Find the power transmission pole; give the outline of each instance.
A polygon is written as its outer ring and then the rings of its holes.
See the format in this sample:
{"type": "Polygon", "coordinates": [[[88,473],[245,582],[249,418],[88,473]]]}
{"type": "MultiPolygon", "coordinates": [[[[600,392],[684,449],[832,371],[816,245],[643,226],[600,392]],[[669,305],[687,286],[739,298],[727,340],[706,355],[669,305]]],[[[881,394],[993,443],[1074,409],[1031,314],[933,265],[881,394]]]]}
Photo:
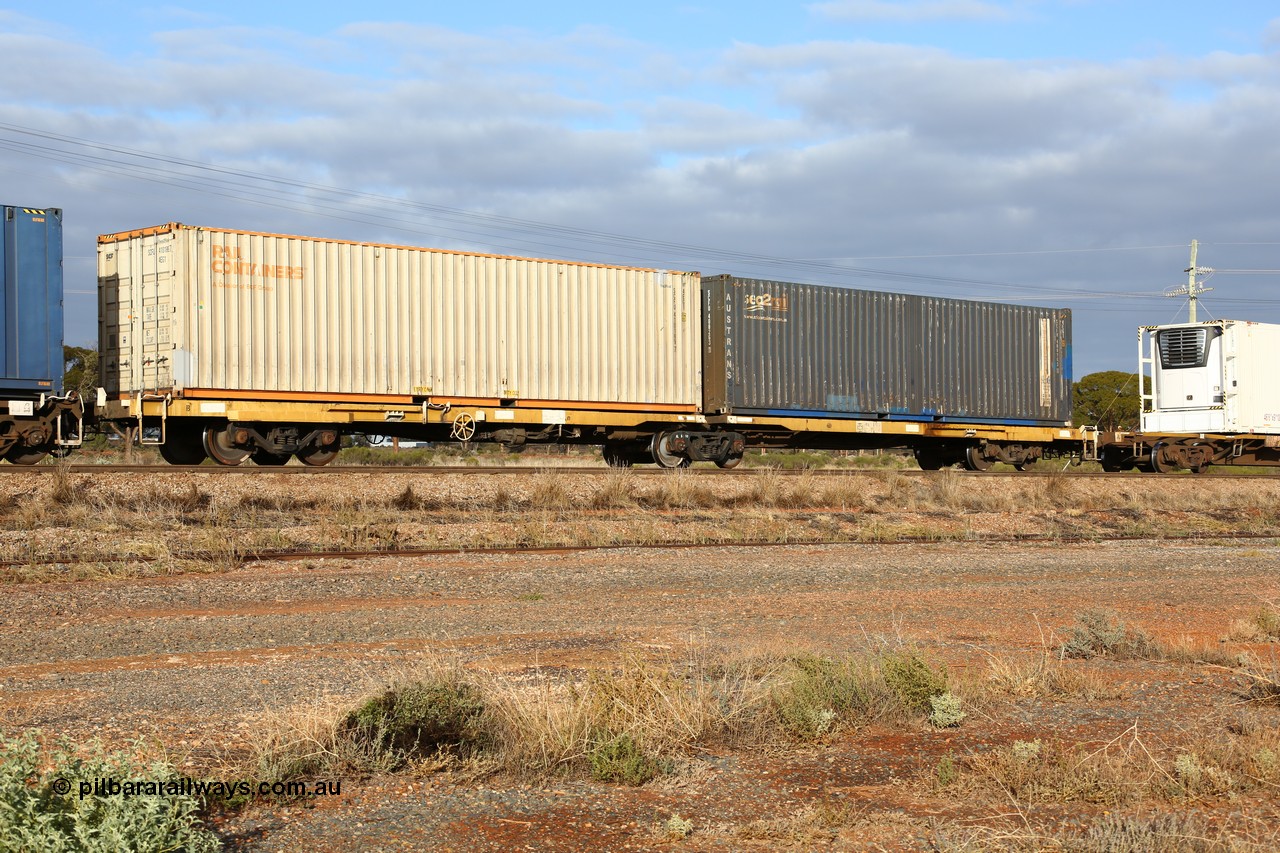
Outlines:
{"type": "Polygon", "coordinates": [[[1215,271],[1211,268],[1197,266],[1198,240],[1193,239],[1190,248],[1190,266],[1185,270],[1188,274],[1188,281],[1187,285],[1166,290],[1165,295],[1170,297],[1187,296],[1189,300],[1189,323],[1197,323],[1197,301],[1200,294],[1214,290],[1210,287],[1204,287],[1202,283],[1197,280],[1197,275],[1208,275],[1215,271]]]}

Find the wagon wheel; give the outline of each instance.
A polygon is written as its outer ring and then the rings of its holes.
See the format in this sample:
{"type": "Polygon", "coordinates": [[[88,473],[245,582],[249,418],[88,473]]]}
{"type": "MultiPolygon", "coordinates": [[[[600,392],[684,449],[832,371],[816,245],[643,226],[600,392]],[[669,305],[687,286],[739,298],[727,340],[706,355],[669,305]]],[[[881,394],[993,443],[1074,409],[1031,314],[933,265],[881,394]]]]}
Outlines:
{"type": "Polygon", "coordinates": [[[297,451],[296,456],[302,464],[313,467],[320,467],[328,464],[338,457],[339,449],[337,444],[331,445],[310,445],[297,451]]]}
{"type": "Polygon", "coordinates": [[[197,465],[203,462],[208,456],[204,446],[202,430],[197,426],[193,427],[189,425],[170,422],[166,431],[165,441],[158,447],[161,456],[167,463],[175,465],[197,465]]]}
{"type": "Polygon", "coordinates": [[[966,448],[964,458],[965,466],[968,470],[981,472],[990,470],[993,466],[994,462],[984,456],[981,448],[977,446],[970,446],[966,448]]]}
{"type": "Polygon", "coordinates": [[[450,434],[453,439],[457,441],[464,442],[471,440],[475,433],[476,429],[476,423],[473,416],[465,412],[457,415],[454,419],[452,423],[450,434]]]}
{"type": "Polygon", "coordinates": [[[615,445],[605,444],[602,450],[602,457],[607,466],[611,468],[628,468],[633,466],[634,459],[621,448],[615,445]]]}
{"type": "Polygon", "coordinates": [[[651,442],[650,449],[654,462],[661,468],[671,469],[686,468],[690,466],[691,460],[685,456],[680,455],[670,449],[670,443],[672,436],[672,432],[663,432],[655,435],[651,442]]]}
{"type": "Polygon", "coordinates": [[[715,464],[722,469],[732,469],[736,467],[742,462],[743,455],[728,455],[721,459],[716,459],[715,464]]]}
{"type": "Polygon", "coordinates": [[[944,467],[947,463],[942,454],[933,448],[916,448],[914,451],[914,456],[921,470],[932,471],[939,470],[944,467]]]}
{"type": "Polygon", "coordinates": [[[47,448],[41,447],[32,448],[25,446],[15,446],[8,451],[5,457],[11,464],[18,465],[27,466],[36,464],[46,456],[48,452],[47,448]]]}
{"type": "Polygon", "coordinates": [[[1120,447],[1113,445],[1108,445],[1102,449],[1099,457],[1099,461],[1103,471],[1109,473],[1114,473],[1119,472],[1125,469],[1125,460],[1127,455],[1120,447]]]}
{"type": "Polygon", "coordinates": [[[1160,474],[1168,474],[1173,473],[1178,470],[1178,465],[1169,463],[1162,458],[1162,451],[1166,446],[1166,442],[1156,442],[1152,447],[1149,457],[1149,463],[1153,472],[1160,474]]]}
{"type": "Polygon", "coordinates": [[[220,465],[229,466],[239,465],[249,457],[251,451],[246,448],[238,447],[232,443],[230,426],[220,427],[211,425],[205,428],[203,435],[203,446],[208,456],[220,465]]]}

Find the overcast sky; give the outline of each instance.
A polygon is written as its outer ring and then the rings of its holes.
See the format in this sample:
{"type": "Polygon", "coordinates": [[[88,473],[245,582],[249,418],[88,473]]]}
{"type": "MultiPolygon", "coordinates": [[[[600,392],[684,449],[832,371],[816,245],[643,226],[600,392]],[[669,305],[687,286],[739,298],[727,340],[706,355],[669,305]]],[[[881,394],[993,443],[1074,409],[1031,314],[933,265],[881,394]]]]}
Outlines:
{"type": "Polygon", "coordinates": [[[64,208],[69,344],[92,345],[96,338],[95,235],[168,222],[702,271],[1072,308],[1076,377],[1101,369],[1134,370],[1136,326],[1186,319],[1185,303],[1160,294],[1185,282],[1190,240],[1201,240],[1200,263],[1214,268],[1201,316],[1280,322],[1280,257],[1280,6],[1259,0],[828,0],[824,2],[455,2],[140,4],[10,2],[0,12],[0,203],[64,208]]]}

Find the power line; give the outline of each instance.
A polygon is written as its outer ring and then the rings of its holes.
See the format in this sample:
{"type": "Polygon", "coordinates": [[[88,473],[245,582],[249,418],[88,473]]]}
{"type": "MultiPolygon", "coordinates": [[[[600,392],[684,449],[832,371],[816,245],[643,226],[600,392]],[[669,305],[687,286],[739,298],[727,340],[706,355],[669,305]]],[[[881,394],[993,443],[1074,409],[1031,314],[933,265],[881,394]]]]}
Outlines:
{"type": "Polygon", "coordinates": [[[708,262],[805,272],[822,278],[887,280],[903,284],[929,284],[942,287],[985,288],[1003,291],[1001,299],[1124,300],[1161,298],[1158,292],[1097,291],[1065,286],[1017,284],[976,278],[853,266],[848,262],[874,260],[915,260],[1161,250],[1180,247],[1163,245],[810,259],[782,257],[627,236],[445,206],[191,160],[0,122],[0,130],[26,138],[0,138],[0,148],[105,174],[172,186],[219,198],[395,230],[421,237],[427,226],[441,239],[490,242],[531,248],[534,252],[567,251],[571,257],[580,255],[584,245],[607,249],[610,255],[651,266],[655,257],[667,258],[658,265],[696,268],[708,262]],[[429,217],[428,226],[417,216],[429,217]]]}

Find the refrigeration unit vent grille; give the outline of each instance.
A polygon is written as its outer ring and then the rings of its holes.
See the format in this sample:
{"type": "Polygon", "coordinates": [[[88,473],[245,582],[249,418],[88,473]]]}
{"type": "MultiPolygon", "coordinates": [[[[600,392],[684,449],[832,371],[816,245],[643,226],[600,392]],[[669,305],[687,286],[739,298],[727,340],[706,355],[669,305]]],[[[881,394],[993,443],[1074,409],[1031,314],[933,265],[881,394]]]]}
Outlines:
{"type": "Polygon", "coordinates": [[[1161,364],[1165,368],[1182,368],[1203,366],[1207,361],[1208,330],[1202,327],[1198,328],[1169,329],[1160,331],[1158,336],[1161,364]]]}

